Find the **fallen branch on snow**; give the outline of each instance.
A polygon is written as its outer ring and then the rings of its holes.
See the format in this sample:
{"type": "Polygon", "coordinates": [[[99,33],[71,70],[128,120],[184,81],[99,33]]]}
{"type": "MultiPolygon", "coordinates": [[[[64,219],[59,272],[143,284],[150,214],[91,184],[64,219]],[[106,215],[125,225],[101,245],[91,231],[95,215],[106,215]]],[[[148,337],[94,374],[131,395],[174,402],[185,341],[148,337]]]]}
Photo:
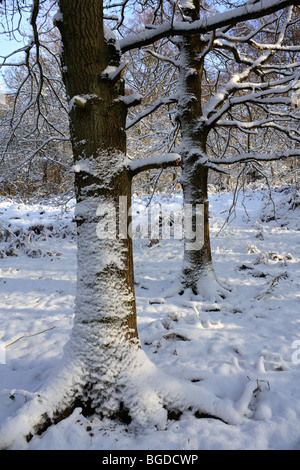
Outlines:
{"type": "Polygon", "coordinates": [[[44,333],[53,329],[56,328],[56,325],[45,330],[35,333],[27,335],[23,335],[19,337],[10,343],[5,345],[5,348],[7,348],[21,339],[31,337],[44,333]]]}

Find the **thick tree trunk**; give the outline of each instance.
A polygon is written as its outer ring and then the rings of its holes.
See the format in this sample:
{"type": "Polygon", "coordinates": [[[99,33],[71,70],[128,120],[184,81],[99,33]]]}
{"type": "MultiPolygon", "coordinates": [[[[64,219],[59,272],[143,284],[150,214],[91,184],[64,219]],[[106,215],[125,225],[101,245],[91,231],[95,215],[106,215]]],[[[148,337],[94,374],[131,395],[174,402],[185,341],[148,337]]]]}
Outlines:
{"type": "MultiPolygon", "coordinates": [[[[119,377],[130,357],[138,347],[133,269],[132,241],[130,237],[118,238],[119,202],[121,197],[126,198],[129,205],[131,198],[131,181],[126,165],[126,137],[124,132],[127,110],[122,100],[123,91],[122,81],[117,73],[113,77],[108,75],[111,71],[116,72],[120,64],[120,58],[112,33],[103,28],[102,6],[100,0],[90,0],[86,10],[86,0],[60,0],[61,18],[58,22],[63,44],[63,76],[70,103],[70,128],[74,156],[75,186],[77,202],[76,217],[78,229],[78,276],[74,326],[67,352],[75,356],[81,365],[82,371],[77,383],[78,397],[85,407],[110,415],[118,414],[122,407],[121,393],[122,385],[119,377]]],[[[130,220],[126,219],[124,224],[129,224],[130,220]]],[[[122,217],[127,216],[127,212],[123,212],[122,217]]]]}

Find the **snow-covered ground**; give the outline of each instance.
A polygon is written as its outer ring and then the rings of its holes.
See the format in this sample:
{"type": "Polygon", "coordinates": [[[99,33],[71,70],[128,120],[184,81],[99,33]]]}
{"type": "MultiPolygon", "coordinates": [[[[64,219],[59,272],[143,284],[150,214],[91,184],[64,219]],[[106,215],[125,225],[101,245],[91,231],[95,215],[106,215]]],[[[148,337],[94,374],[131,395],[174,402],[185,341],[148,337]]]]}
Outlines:
{"type": "MultiPolygon", "coordinates": [[[[244,202],[239,199],[234,220],[219,233],[232,201],[232,193],[211,194],[211,238],[215,269],[220,282],[230,286],[231,291],[225,299],[217,302],[177,295],[169,296],[180,272],[182,257],[182,241],[170,239],[151,244],[147,239],[135,239],[135,267],[139,333],[142,347],[154,364],[173,379],[180,378],[200,389],[204,386],[212,395],[233,403],[243,417],[238,425],[228,424],[213,418],[197,418],[190,413],[169,421],[166,430],[140,429],[138,433],[128,425],[81,416],[81,409],[76,409],[70,417],[51,427],[41,436],[35,436],[28,444],[16,443],[13,448],[27,449],[174,450],[229,449],[300,449],[300,288],[299,203],[293,190],[281,188],[272,192],[276,208],[276,219],[267,191],[248,191],[244,202]],[[247,398],[247,383],[257,383],[256,391],[247,398]]],[[[72,325],[76,275],[76,247],[73,200],[66,205],[50,204],[28,205],[1,198],[0,206],[0,423],[4,424],[42,385],[59,362],[72,325]]],[[[134,198],[135,223],[145,224],[145,198],[134,198]]],[[[157,198],[152,200],[176,209],[181,201],[180,196],[157,198]]]]}

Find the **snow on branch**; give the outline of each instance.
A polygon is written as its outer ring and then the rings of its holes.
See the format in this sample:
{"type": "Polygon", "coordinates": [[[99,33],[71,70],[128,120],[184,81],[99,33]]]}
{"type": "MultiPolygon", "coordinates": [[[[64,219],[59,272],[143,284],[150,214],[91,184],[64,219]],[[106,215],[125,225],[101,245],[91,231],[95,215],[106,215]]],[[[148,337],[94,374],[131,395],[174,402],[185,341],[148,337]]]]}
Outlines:
{"type": "Polygon", "coordinates": [[[127,108],[133,107],[138,105],[141,104],[142,99],[143,97],[141,94],[137,93],[132,93],[131,95],[125,96],[120,96],[118,99],[118,101],[122,101],[127,108]]]}
{"type": "Polygon", "coordinates": [[[284,123],[286,122],[286,117],[279,117],[274,118],[273,116],[271,117],[254,121],[225,120],[219,120],[216,125],[216,127],[227,128],[236,128],[243,132],[247,133],[251,133],[251,131],[256,129],[263,128],[275,129],[287,135],[289,138],[300,141],[299,136],[299,131],[293,127],[289,127],[281,126],[277,123],[281,122],[284,123]]]}
{"type": "Polygon", "coordinates": [[[206,126],[211,127],[217,123],[224,114],[234,107],[244,104],[251,104],[259,106],[264,105],[282,105],[289,106],[293,103],[291,98],[286,96],[282,96],[293,90],[293,83],[289,83],[286,87],[276,86],[273,87],[268,90],[261,90],[244,95],[231,98],[229,94],[244,88],[244,89],[248,87],[248,85],[245,86],[228,88],[220,89],[218,93],[212,98],[205,108],[203,113],[206,120],[206,126]],[[221,104],[222,106],[218,108],[221,104]]]}
{"type": "Polygon", "coordinates": [[[263,0],[250,5],[249,3],[237,8],[189,23],[190,22],[181,21],[161,24],[146,31],[132,35],[119,41],[120,50],[124,53],[133,49],[149,45],[156,41],[165,37],[196,34],[204,34],[225,26],[232,26],[243,21],[259,18],[298,3],[296,1],[286,0],[263,0]]]}
{"type": "Polygon", "coordinates": [[[175,59],[171,58],[173,57],[164,56],[160,54],[149,49],[148,48],[145,52],[149,53],[151,55],[155,58],[159,60],[161,60],[169,63],[173,65],[174,67],[178,68],[180,64],[180,62],[175,59]]]}
{"type": "Polygon", "coordinates": [[[107,66],[105,70],[102,72],[101,77],[102,79],[107,80],[114,82],[118,80],[120,76],[122,76],[129,62],[127,61],[123,61],[118,67],[114,66],[107,66]]]}
{"type": "Polygon", "coordinates": [[[90,99],[96,98],[98,96],[91,94],[88,94],[84,95],[77,95],[71,98],[69,102],[69,113],[75,106],[81,109],[85,108],[87,103],[90,99]]]}
{"type": "Polygon", "coordinates": [[[129,170],[133,176],[134,176],[144,171],[155,169],[159,169],[164,168],[180,166],[181,162],[181,156],[176,153],[168,153],[156,156],[137,160],[131,161],[129,165],[129,170]]]}
{"type": "Polygon", "coordinates": [[[253,161],[273,161],[282,159],[286,159],[292,157],[300,157],[300,149],[289,149],[291,150],[279,151],[275,152],[271,154],[250,152],[250,153],[245,152],[235,156],[229,158],[223,159],[214,159],[208,161],[214,164],[220,165],[218,164],[224,164],[229,165],[237,163],[243,163],[253,161]]]}
{"type": "MultiPolygon", "coordinates": [[[[243,83],[243,80],[249,77],[250,73],[258,69],[266,62],[270,55],[270,52],[266,52],[258,58],[248,67],[240,73],[235,73],[226,84],[220,87],[218,91],[207,103],[203,111],[203,116],[208,119],[213,115],[210,125],[218,119],[234,105],[239,105],[246,102],[252,102],[260,100],[260,103],[268,104],[279,104],[279,99],[277,99],[277,103],[272,98],[267,101],[261,99],[272,94],[280,94],[287,93],[292,86],[290,83],[292,78],[299,78],[296,74],[284,79],[275,81],[271,84],[257,83],[251,82],[243,83]],[[253,93],[233,98],[230,96],[239,91],[246,90],[250,89],[253,93]],[[286,88],[281,87],[284,83],[288,83],[286,88]]],[[[290,100],[281,98],[280,104],[290,104],[290,100]]]]}
{"type": "Polygon", "coordinates": [[[216,39],[224,39],[230,43],[243,43],[248,42],[254,37],[257,35],[268,26],[272,24],[276,21],[277,21],[277,17],[272,16],[270,20],[266,20],[265,18],[263,24],[258,27],[250,32],[248,35],[236,36],[226,33],[221,29],[219,29],[216,33],[216,39]]]}
{"type": "Polygon", "coordinates": [[[261,49],[266,50],[266,49],[274,51],[293,52],[300,52],[300,46],[296,45],[291,45],[293,46],[288,45],[272,44],[259,44],[259,43],[255,41],[251,41],[251,44],[255,46],[257,49],[261,49]]]}

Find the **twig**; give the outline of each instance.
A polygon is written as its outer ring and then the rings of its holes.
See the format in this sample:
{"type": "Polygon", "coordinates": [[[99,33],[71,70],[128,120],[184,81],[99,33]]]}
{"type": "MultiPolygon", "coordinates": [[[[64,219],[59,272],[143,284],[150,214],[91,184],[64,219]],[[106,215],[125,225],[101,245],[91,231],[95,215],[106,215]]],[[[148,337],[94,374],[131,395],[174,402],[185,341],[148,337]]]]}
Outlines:
{"type": "Polygon", "coordinates": [[[5,344],[5,348],[7,348],[21,339],[30,337],[35,336],[39,334],[41,334],[51,330],[57,327],[55,326],[52,327],[47,329],[33,334],[27,335],[23,335],[18,338],[10,343],[6,345],[5,344]]]}

